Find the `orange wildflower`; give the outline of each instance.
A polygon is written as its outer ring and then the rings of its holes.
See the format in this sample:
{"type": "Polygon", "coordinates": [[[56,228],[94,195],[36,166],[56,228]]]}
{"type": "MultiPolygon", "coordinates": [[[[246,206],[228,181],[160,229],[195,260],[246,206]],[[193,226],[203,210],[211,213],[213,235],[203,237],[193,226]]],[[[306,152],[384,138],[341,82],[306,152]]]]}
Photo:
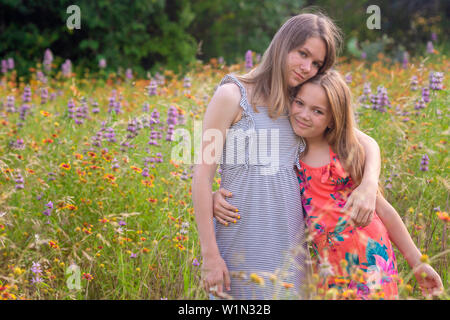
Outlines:
{"type": "Polygon", "coordinates": [[[152,203],[156,203],[155,204],[159,201],[158,200],[157,198],[148,198],[147,200],[152,203]]]}
{"type": "Polygon", "coordinates": [[[69,163],[62,163],[61,162],[60,167],[66,170],[70,170],[71,167],[69,163]]]}
{"type": "Polygon", "coordinates": [[[88,281],[92,281],[94,278],[91,274],[87,273],[83,273],[82,278],[88,280],[88,281]]]}
{"type": "Polygon", "coordinates": [[[75,153],[75,155],[76,159],[80,160],[83,159],[83,155],[78,153],[75,153]]]}
{"type": "Polygon", "coordinates": [[[49,241],[49,246],[56,249],[58,248],[58,245],[56,241],[51,241],[53,240],[49,241]]]}
{"type": "Polygon", "coordinates": [[[116,178],[114,175],[110,174],[105,174],[104,177],[104,179],[111,181],[109,182],[113,182],[117,179],[116,178]]]}
{"type": "Polygon", "coordinates": [[[149,187],[153,187],[154,185],[153,186],[153,181],[149,180],[142,180],[141,182],[144,186],[149,187]]]}
{"type": "Polygon", "coordinates": [[[139,173],[143,172],[142,171],[142,169],[138,167],[134,166],[129,167],[136,172],[139,173]]]}
{"type": "Polygon", "coordinates": [[[72,211],[78,210],[77,209],[77,207],[76,206],[71,204],[68,204],[64,207],[66,208],[72,211]]]}
{"type": "Polygon", "coordinates": [[[442,212],[438,211],[437,214],[438,218],[446,222],[450,222],[450,215],[446,212],[442,212]]]}

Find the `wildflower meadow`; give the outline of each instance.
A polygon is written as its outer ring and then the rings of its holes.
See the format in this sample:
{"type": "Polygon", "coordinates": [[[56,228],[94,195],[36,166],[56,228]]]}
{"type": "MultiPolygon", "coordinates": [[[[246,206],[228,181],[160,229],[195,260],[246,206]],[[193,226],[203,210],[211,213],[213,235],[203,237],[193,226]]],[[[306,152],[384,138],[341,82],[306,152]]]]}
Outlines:
{"type": "MultiPolygon", "coordinates": [[[[27,77],[17,77],[13,56],[3,59],[0,89],[0,299],[208,299],[200,284],[201,257],[191,197],[191,183],[195,147],[194,126],[199,123],[218,83],[227,73],[243,73],[259,61],[260,56],[250,50],[240,64],[228,65],[220,58],[193,65],[189,72],[183,75],[164,69],[139,79],[131,68],[114,74],[106,72],[107,61],[101,61],[98,69],[75,73],[70,59],[59,65],[54,61],[51,50],[47,50],[41,63],[30,69],[27,77]],[[190,151],[183,162],[173,154],[186,138],[190,151]]],[[[422,260],[431,264],[441,276],[445,289],[437,299],[449,299],[449,158],[448,153],[449,119],[449,58],[432,48],[427,54],[398,63],[380,54],[376,62],[370,63],[363,59],[340,58],[337,68],[344,75],[351,89],[359,128],[379,142],[382,158],[381,182],[387,199],[401,215],[414,241],[424,254],[422,260]]],[[[397,250],[399,274],[398,280],[401,299],[424,299],[410,268],[397,250]]],[[[319,275],[313,275],[313,281],[309,286],[310,299],[352,299],[353,292],[321,292],[314,286],[319,275]]],[[[255,274],[244,275],[255,285],[264,285],[255,274]]],[[[220,186],[220,172],[215,178],[214,190],[220,186]]]]}

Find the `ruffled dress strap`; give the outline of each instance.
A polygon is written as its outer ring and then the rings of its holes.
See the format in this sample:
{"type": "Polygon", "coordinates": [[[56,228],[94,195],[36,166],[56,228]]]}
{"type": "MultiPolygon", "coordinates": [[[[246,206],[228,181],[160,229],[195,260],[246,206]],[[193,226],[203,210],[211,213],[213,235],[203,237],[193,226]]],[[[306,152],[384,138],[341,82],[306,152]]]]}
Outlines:
{"type": "Polygon", "coordinates": [[[253,118],[251,114],[252,112],[252,108],[248,100],[247,93],[245,88],[241,82],[232,74],[227,74],[221,81],[219,85],[220,86],[224,84],[229,83],[231,82],[236,84],[239,88],[241,94],[240,105],[243,111],[242,118],[248,119],[247,120],[248,124],[248,128],[246,129],[253,129],[255,128],[255,124],[253,118]]]}
{"type": "Polygon", "coordinates": [[[344,169],[339,159],[337,154],[333,152],[331,146],[329,147],[330,161],[328,165],[323,167],[322,170],[321,182],[324,183],[329,180],[330,176],[333,180],[343,179],[341,178],[347,178],[349,175],[344,169]]]}

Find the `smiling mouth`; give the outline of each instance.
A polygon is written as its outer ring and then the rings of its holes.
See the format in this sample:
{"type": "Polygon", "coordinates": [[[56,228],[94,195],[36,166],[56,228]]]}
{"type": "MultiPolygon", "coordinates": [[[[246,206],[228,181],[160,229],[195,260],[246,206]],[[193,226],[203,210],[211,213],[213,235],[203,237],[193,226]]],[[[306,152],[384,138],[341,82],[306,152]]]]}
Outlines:
{"type": "Polygon", "coordinates": [[[298,125],[303,128],[309,128],[310,126],[303,123],[296,119],[297,120],[295,120],[298,125]]]}

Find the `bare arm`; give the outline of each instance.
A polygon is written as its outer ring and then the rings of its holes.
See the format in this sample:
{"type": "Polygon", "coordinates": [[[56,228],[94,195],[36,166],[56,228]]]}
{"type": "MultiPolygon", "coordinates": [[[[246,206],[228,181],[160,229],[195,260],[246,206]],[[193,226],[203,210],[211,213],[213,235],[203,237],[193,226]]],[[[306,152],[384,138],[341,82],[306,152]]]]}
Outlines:
{"type": "Polygon", "coordinates": [[[365,151],[365,162],[364,173],[361,184],[367,187],[371,187],[373,190],[377,190],[378,186],[378,182],[380,173],[381,163],[380,149],[377,143],[374,139],[360,131],[356,129],[356,134],[359,141],[362,145],[365,151]]]}
{"type": "Polygon", "coordinates": [[[413,270],[415,276],[422,290],[422,295],[438,295],[443,292],[443,285],[440,277],[438,274],[429,264],[421,262],[422,253],[421,253],[414,243],[407,229],[398,213],[380,193],[376,200],[377,214],[388,231],[389,237],[405,258],[408,263],[413,270]]]}
{"type": "Polygon", "coordinates": [[[194,169],[192,185],[192,196],[201,249],[203,260],[203,266],[205,275],[204,280],[206,289],[218,285],[218,292],[221,293],[223,282],[229,289],[229,280],[228,271],[224,262],[220,255],[217,244],[214,230],[213,219],[212,183],[221,154],[225,138],[226,130],[229,128],[239,111],[240,92],[238,87],[232,84],[225,84],[217,89],[206,110],[203,123],[202,142],[201,154],[194,169]]]}
{"type": "Polygon", "coordinates": [[[422,255],[414,243],[407,229],[398,213],[381,194],[377,196],[376,207],[376,211],[381,221],[382,221],[388,232],[390,240],[393,242],[407,261],[409,265],[413,268],[420,263],[420,259],[422,255]]]}
{"type": "Polygon", "coordinates": [[[379,147],[376,141],[372,138],[358,130],[356,130],[356,135],[359,141],[362,145],[365,151],[365,163],[364,172],[361,183],[352,193],[342,211],[350,211],[350,220],[357,226],[366,226],[371,223],[373,213],[375,209],[376,196],[378,188],[378,182],[381,164],[379,147]]]}

